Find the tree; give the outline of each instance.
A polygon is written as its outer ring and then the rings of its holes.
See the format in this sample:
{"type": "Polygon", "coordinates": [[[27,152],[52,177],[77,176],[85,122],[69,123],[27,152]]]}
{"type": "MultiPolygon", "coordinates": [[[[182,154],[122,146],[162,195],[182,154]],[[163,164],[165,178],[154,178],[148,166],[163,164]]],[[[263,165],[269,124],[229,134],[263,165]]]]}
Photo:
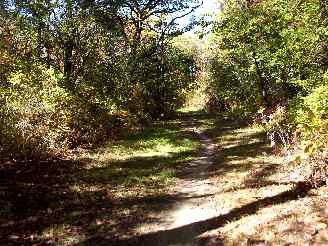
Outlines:
{"type": "Polygon", "coordinates": [[[99,141],[106,138],[116,123],[112,118],[127,114],[133,123],[136,118],[156,118],[167,115],[178,106],[182,98],[180,91],[188,87],[191,80],[189,68],[192,58],[170,44],[171,38],[184,31],[175,21],[192,12],[198,5],[196,0],[173,1],[151,0],[146,1],[128,0],[91,1],[61,0],[48,1],[44,0],[27,1],[23,0],[1,1],[1,25],[0,50],[2,56],[0,76],[1,82],[1,102],[5,102],[0,108],[1,130],[1,139],[6,142],[0,144],[9,148],[3,152],[24,152],[24,156],[28,156],[35,150],[52,152],[48,149],[73,147],[99,141]]]}
{"type": "Polygon", "coordinates": [[[214,72],[222,71],[218,85],[229,87],[230,82],[233,90],[228,89],[242,102],[246,98],[253,97],[251,105],[256,105],[259,101],[266,106],[274,104],[279,100],[286,100],[291,99],[299,93],[307,93],[306,83],[313,80],[313,74],[320,74],[321,67],[316,58],[321,51],[318,44],[324,28],[320,19],[320,9],[318,3],[310,1],[300,3],[296,1],[263,1],[259,2],[237,1],[227,1],[223,13],[218,22],[216,32],[216,42],[219,46],[218,58],[214,63],[214,72]],[[226,73],[228,77],[224,77],[226,73]]]}

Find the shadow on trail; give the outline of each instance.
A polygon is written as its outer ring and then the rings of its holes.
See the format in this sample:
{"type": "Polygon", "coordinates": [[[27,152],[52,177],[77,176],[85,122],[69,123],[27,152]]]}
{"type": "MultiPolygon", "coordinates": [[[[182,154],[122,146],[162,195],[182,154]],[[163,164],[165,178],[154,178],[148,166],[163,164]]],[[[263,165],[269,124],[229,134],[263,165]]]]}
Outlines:
{"type": "MultiPolygon", "coordinates": [[[[244,132],[237,130],[245,126],[245,122],[212,117],[212,116],[200,114],[194,115],[184,115],[184,124],[178,123],[184,127],[197,127],[206,125],[208,127],[204,133],[214,140],[219,141],[224,138],[224,144],[227,146],[219,146],[213,157],[213,164],[202,174],[197,173],[191,176],[185,173],[183,169],[179,175],[179,179],[204,179],[229,173],[242,172],[248,171],[253,169],[254,165],[260,165],[260,167],[246,179],[243,185],[232,189],[234,192],[242,189],[281,184],[280,182],[266,181],[266,177],[277,171],[277,164],[262,161],[258,163],[257,156],[270,151],[266,143],[266,139],[264,133],[247,133],[241,140],[239,134],[244,132]],[[190,117],[194,117],[190,126],[190,117]]],[[[274,196],[264,198],[240,207],[232,208],[230,212],[210,219],[189,224],[172,229],[164,230],[133,237],[128,239],[119,240],[107,239],[106,233],[102,236],[94,236],[78,245],[159,245],[188,245],[197,242],[197,245],[202,245],[201,241],[196,238],[205,232],[222,227],[227,223],[255,213],[261,209],[266,207],[291,201],[306,196],[310,188],[302,186],[301,184],[297,184],[294,188],[274,196]]],[[[220,239],[216,238],[215,245],[221,245],[220,239]]],[[[168,204],[172,201],[172,197],[163,202],[168,204]]],[[[173,202],[179,200],[179,196],[173,198],[173,202]]],[[[190,199],[196,198],[192,196],[190,199]]],[[[204,244],[207,245],[205,240],[204,244]]]]}
{"type": "Polygon", "coordinates": [[[250,172],[243,186],[234,187],[232,190],[238,190],[256,183],[266,183],[268,186],[270,182],[265,179],[274,173],[278,170],[279,166],[277,163],[273,163],[268,160],[264,160],[258,157],[262,157],[265,155],[270,155],[271,151],[265,132],[257,131],[247,131],[247,122],[241,120],[225,119],[221,117],[219,118],[214,118],[212,127],[208,128],[205,132],[212,139],[219,143],[219,148],[214,158],[214,162],[209,171],[209,177],[216,176],[221,176],[233,172],[235,173],[250,172]]]}
{"type": "MultiPolygon", "coordinates": [[[[122,194],[137,188],[137,182],[141,182],[150,190],[155,190],[167,184],[152,180],[152,175],[173,169],[176,176],[182,179],[186,178],[183,168],[191,159],[199,157],[198,149],[190,151],[182,151],[178,153],[167,153],[168,156],[135,157],[124,160],[105,160],[99,163],[99,167],[86,168],[91,161],[89,158],[81,161],[68,161],[60,160],[56,162],[11,164],[0,165],[0,245],[58,245],[59,238],[50,237],[46,238],[39,237],[45,232],[65,228],[61,238],[71,238],[77,235],[83,235],[82,239],[73,240],[71,244],[83,241],[78,245],[166,245],[191,241],[204,232],[221,227],[228,222],[254,213],[264,207],[293,200],[306,195],[307,190],[299,187],[272,197],[268,197],[251,203],[239,208],[232,209],[229,213],[223,215],[170,230],[164,230],[135,237],[135,229],[138,225],[157,219],[153,214],[159,211],[171,210],[176,202],[181,201],[211,196],[211,194],[192,196],[178,192],[174,194],[146,194],[138,193],[117,198],[112,196],[112,190],[122,190],[122,194]],[[121,240],[122,236],[133,237],[128,240],[121,240]],[[78,190],[86,185],[88,189],[78,190]]],[[[183,128],[206,126],[205,134],[215,141],[230,134],[225,141],[235,145],[225,149],[220,145],[213,156],[213,164],[203,175],[194,175],[192,179],[203,179],[228,173],[249,170],[255,164],[248,160],[243,163],[232,164],[231,161],[242,161],[268,150],[264,143],[263,136],[248,134],[248,139],[258,138],[258,143],[250,142],[246,139],[239,143],[233,142],[238,138],[236,130],[244,126],[245,122],[219,118],[204,113],[190,114],[181,114],[175,119],[169,122],[156,122],[153,127],[161,130],[148,129],[120,142],[125,148],[152,148],[152,142],[145,144],[136,141],[141,139],[145,142],[155,137],[166,138],[170,144],[180,145],[180,138],[186,138],[193,141],[198,135],[183,128]]],[[[263,163],[262,167],[245,182],[245,186],[251,185],[251,180],[264,181],[265,177],[276,170],[276,166],[270,163],[263,163]]]]}
{"type": "Polygon", "coordinates": [[[178,153],[168,153],[169,156],[138,157],[130,158],[126,160],[108,161],[98,162],[99,167],[94,167],[90,169],[82,170],[79,175],[82,182],[90,184],[105,184],[118,185],[121,183],[129,183],[132,187],[134,182],[142,181],[144,185],[148,184],[150,189],[156,183],[150,178],[154,175],[158,175],[161,173],[169,172],[168,175],[175,175],[175,170],[189,162],[186,158],[197,158],[197,153],[193,151],[186,151],[178,153]]]}
{"type": "MultiPolygon", "coordinates": [[[[114,238],[118,235],[129,235],[137,225],[153,219],[150,214],[160,210],[170,209],[174,202],[179,200],[192,199],[184,194],[165,194],[161,193],[149,195],[138,192],[136,184],[141,183],[151,191],[160,189],[166,186],[165,180],[166,170],[175,170],[188,161],[184,159],[197,157],[198,149],[188,151],[181,151],[177,153],[167,153],[168,156],[135,157],[124,160],[106,160],[98,163],[101,167],[90,167],[91,159],[71,160],[53,160],[42,162],[17,163],[0,160],[0,245],[49,245],[60,244],[66,238],[78,239],[73,237],[80,235],[88,237],[97,234],[101,231],[106,231],[109,236],[114,238]],[[121,197],[114,197],[111,191],[120,189],[125,192],[135,189],[135,194],[121,197]],[[164,172],[163,181],[151,179],[153,174],[159,175],[164,172]],[[59,237],[50,235],[58,230],[59,237]],[[125,214],[128,208],[129,213],[125,214]]],[[[152,139],[160,138],[175,146],[179,146],[184,139],[194,141],[197,135],[181,128],[181,124],[184,120],[178,118],[175,123],[157,123],[163,128],[159,128],[155,123],[153,128],[148,128],[141,132],[129,136],[118,143],[124,147],[138,150],[153,147],[152,139]]]]}
{"type": "MultiPolygon", "coordinates": [[[[194,198],[181,194],[167,194],[159,193],[155,195],[150,195],[137,193],[133,196],[118,198],[112,196],[111,190],[125,182],[126,189],[134,188],[136,182],[142,179],[143,185],[147,185],[149,189],[157,189],[162,188],[166,185],[153,181],[150,176],[167,168],[166,163],[177,163],[182,157],[176,155],[171,157],[141,158],[113,163],[113,167],[85,169],[88,161],[82,162],[65,161],[38,163],[18,164],[7,166],[1,166],[0,171],[0,216],[0,245],[55,245],[60,238],[53,237],[39,239],[38,235],[47,234],[47,231],[59,230],[65,226],[71,228],[78,234],[92,236],[104,230],[110,238],[114,238],[118,235],[128,235],[141,223],[149,222],[153,219],[149,214],[162,210],[171,209],[175,202],[194,198]],[[77,189],[85,185],[90,186],[90,191],[77,189]],[[129,214],[124,213],[128,208],[129,214]],[[98,188],[93,190],[93,186],[98,188]]],[[[72,232],[64,232],[68,234],[62,236],[69,237],[72,232]]],[[[184,154],[190,156],[190,152],[184,154]]]]}
{"type": "Polygon", "coordinates": [[[95,237],[88,240],[78,245],[123,245],[154,245],[158,246],[171,245],[175,245],[185,244],[190,242],[194,242],[197,237],[201,234],[208,231],[220,228],[227,223],[241,218],[248,215],[254,214],[260,209],[271,205],[283,203],[305,197],[310,189],[310,187],[305,187],[301,185],[298,185],[292,189],[271,197],[267,197],[248,204],[239,208],[232,209],[229,213],[203,221],[197,222],[180,227],[169,230],[165,230],[147,234],[125,240],[116,240],[118,241],[107,240],[103,238],[95,237]]]}

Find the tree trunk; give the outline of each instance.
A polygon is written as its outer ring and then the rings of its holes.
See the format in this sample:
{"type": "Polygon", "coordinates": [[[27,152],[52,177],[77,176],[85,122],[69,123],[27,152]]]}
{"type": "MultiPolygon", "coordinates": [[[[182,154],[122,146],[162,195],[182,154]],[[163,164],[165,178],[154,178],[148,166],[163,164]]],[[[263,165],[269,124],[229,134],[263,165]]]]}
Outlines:
{"type": "Polygon", "coordinates": [[[266,86],[267,82],[265,78],[263,76],[258,62],[256,58],[256,54],[254,50],[252,54],[254,62],[256,68],[256,72],[258,76],[259,82],[258,84],[260,92],[261,92],[261,96],[266,106],[268,107],[270,104],[268,97],[268,94],[266,86]]]}
{"type": "MultiPolygon", "coordinates": [[[[64,41],[64,67],[65,85],[68,89],[73,90],[74,86],[72,81],[73,65],[72,60],[74,44],[74,38],[73,40],[74,30],[72,33],[68,33],[66,38],[64,41]]],[[[68,0],[66,1],[67,7],[66,5],[67,15],[67,21],[69,22],[72,20],[73,16],[73,8],[72,1],[68,0]]]]}

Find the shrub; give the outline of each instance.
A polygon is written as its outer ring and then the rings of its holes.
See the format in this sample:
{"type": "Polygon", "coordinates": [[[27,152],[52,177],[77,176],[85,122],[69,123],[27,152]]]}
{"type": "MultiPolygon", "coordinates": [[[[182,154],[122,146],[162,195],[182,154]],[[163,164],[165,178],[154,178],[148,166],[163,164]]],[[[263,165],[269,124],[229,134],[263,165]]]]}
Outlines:
{"type": "Polygon", "coordinates": [[[16,69],[9,77],[9,85],[2,89],[1,99],[3,103],[0,110],[1,130],[1,140],[2,152],[9,152],[16,158],[22,158],[26,159],[33,158],[40,158],[46,154],[59,149],[59,142],[62,148],[66,144],[62,142],[63,134],[69,130],[65,116],[59,106],[59,102],[69,95],[57,85],[58,81],[61,77],[52,69],[48,69],[39,65],[28,66],[25,64],[20,64],[16,69]]]}
{"type": "Polygon", "coordinates": [[[295,126],[298,125],[304,129],[303,133],[305,137],[308,137],[323,126],[327,120],[328,114],[328,86],[323,85],[316,88],[308,95],[304,97],[299,97],[293,100],[290,106],[289,113],[289,118],[293,121],[295,126]]]}

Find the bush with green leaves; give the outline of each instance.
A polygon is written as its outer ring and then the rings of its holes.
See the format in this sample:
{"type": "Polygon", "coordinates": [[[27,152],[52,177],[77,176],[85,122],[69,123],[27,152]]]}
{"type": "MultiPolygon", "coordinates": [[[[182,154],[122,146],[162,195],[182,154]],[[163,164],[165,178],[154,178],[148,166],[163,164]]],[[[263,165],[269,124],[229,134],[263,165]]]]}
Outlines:
{"type": "Polygon", "coordinates": [[[328,87],[325,85],[321,85],[320,87],[314,88],[310,94],[306,96],[300,97],[294,99],[290,106],[289,114],[291,119],[294,123],[294,125],[301,125],[306,133],[310,134],[318,130],[323,127],[327,124],[328,116],[328,87]]]}
{"type": "Polygon", "coordinates": [[[64,147],[63,141],[64,133],[69,131],[67,120],[64,114],[60,109],[60,102],[69,95],[57,85],[61,79],[61,75],[53,70],[40,65],[22,63],[18,63],[16,69],[11,74],[8,79],[9,83],[6,87],[2,87],[1,100],[4,102],[0,109],[1,119],[1,141],[2,151],[11,153],[17,157],[32,158],[38,158],[43,154],[57,150],[59,146],[64,147]]]}
{"type": "Polygon", "coordinates": [[[112,130],[116,127],[123,127],[124,121],[117,122],[117,117],[112,116],[101,105],[95,104],[80,95],[73,95],[61,87],[63,77],[61,73],[53,69],[40,65],[25,63],[18,64],[16,69],[8,78],[9,82],[7,86],[1,88],[1,100],[3,103],[0,109],[1,147],[2,154],[10,153],[11,157],[21,159],[43,159],[49,156],[58,156],[63,154],[67,149],[99,142],[104,140],[110,135],[112,130]]]}

